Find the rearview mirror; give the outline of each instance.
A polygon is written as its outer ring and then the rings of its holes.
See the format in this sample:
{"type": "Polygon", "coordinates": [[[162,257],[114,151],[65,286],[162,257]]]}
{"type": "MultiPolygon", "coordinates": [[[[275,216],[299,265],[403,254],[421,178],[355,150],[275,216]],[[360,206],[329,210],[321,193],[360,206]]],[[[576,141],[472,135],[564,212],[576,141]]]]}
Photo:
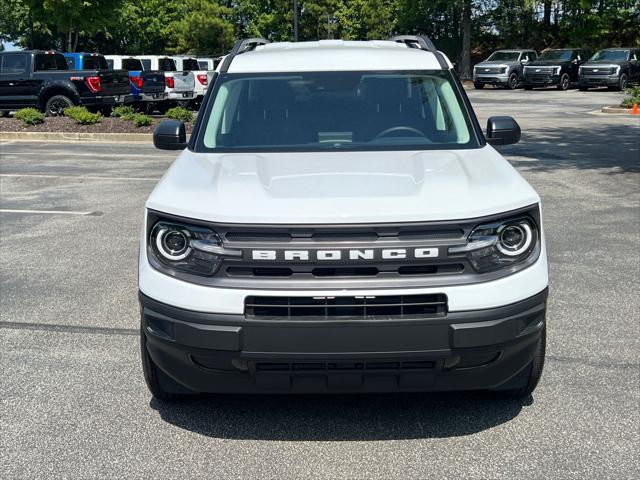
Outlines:
{"type": "Polygon", "coordinates": [[[154,129],[153,138],[154,146],[159,149],[170,150],[181,150],[185,149],[187,145],[185,124],[181,121],[173,120],[164,120],[154,129]]]}
{"type": "Polygon", "coordinates": [[[496,116],[488,118],[487,127],[486,138],[488,143],[492,145],[505,145],[519,143],[521,136],[521,130],[517,122],[511,116],[496,116]]]}

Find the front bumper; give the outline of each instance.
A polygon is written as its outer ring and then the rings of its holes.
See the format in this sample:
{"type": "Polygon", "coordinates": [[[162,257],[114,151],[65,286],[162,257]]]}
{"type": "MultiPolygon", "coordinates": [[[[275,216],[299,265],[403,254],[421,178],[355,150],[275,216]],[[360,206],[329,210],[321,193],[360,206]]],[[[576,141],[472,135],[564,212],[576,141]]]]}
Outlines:
{"type": "Polygon", "coordinates": [[[486,73],[488,74],[474,74],[473,78],[473,82],[479,84],[485,84],[498,85],[507,84],[509,80],[509,73],[499,74],[492,74],[486,73]]]}
{"type": "Polygon", "coordinates": [[[424,319],[290,321],[280,320],[249,320],[240,314],[220,314],[196,312],[163,304],[140,293],[142,330],[150,356],[161,371],[189,392],[253,393],[375,392],[386,391],[437,391],[498,389],[526,368],[534,357],[545,322],[547,288],[533,296],[510,305],[480,310],[449,312],[445,317],[424,319]]]}
{"type": "Polygon", "coordinates": [[[527,86],[543,86],[558,85],[560,82],[560,75],[540,74],[526,74],[524,78],[524,84],[527,86]]]}
{"type": "Polygon", "coordinates": [[[620,80],[617,74],[613,74],[609,75],[579,75],[579,87],[587,87],[610,86],[615,86],[619,85],[620,80]]]}

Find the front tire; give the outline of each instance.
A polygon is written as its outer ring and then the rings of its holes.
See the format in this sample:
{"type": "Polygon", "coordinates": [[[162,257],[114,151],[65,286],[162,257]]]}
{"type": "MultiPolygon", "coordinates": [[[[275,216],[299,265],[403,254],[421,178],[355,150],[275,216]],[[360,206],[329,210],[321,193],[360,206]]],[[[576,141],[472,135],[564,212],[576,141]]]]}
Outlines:
{"type": "Polygon", "coordinates": [[[570,79],[569,74],[565,73],[561,75],[559,84],[557,85],[558,90],[564,91],[568,90],[570,83],[570,79]]]}
{"type": "Polygon", "coordinates": [[[618,86],[617,87],[613,87],[612,89],[618,91],[625,91],[628,86],[628,77],[626,73],[623,73],[620,77],[618,86]]]}
{"type": "Polygon", "coordinates": [[[477,89],[484,89],[485,85],[486,84],[478,83],[474,83],[474,88],[477,89]]]}
{"type": "Polygon", "coordinates": [[[507,88],[511,90],[515,90],[518,86],[518,77],[516,73],[512,73],[509,78],[507,85],[507,88]]]}
{"type": "Polygon", "coordinates": [[[63,116],[65,109],[74,105],[71,99],[66,96],[62,95],[55,95],[48,99],[45,105],[45,115],[48,117],[52,117],[63,116]]]}
{"type": "Polygon", "coordinates": [[[536,388],[542,375],[545,361],[546,343],[546,324],[542,330],[535,356],[530,363],[521,374],[523,374],[524,378],[523,384],[519,387],[505,390],[499,390],[496,393],[503,397],[510,398],[523,398],[529,396],[536,388]]]}

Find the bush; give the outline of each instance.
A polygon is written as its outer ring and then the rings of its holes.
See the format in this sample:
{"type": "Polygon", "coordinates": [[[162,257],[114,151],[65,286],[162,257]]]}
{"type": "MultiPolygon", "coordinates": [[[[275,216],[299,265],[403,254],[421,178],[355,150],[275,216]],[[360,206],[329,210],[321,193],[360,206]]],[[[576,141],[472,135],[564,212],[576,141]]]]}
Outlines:
{"type": "Polygon", "coordinates": [[[113,117],[118,117],[124,119],[122,120],[131,121],[136,113],[133,107],[125,105],[121,105],[114,108],[111,115],[113,117]]]}
{"type": "Polygon", "coordinates": [[[185,122],[193,122],[194,118],[194,113],[186,108],[180,107],[175,107],[170,109],[166,111],[166,116],[171,119],[178,120],[185,122]]]}
{"type": "Polygon", "coordinates": [[[640,105],[640,86],[637,86],[626,89],[625,91],[628,97],[624,99],[621,104],[621,107],[632,108],[635,102],[640,105]]]}
{"type": "Polygon", "coordinates": [[[138,113],[134,115],[133,114],[132,120],[136,127],[140,127],[147,126],[152,124],[152,118],[149,116],[144,114],[138,113]]]}
{"type": "Polygon", "coordinates": [[[36,109],[34,108],[25,108],[18,110],[15,114],[15,118],[21,120],[24,124],[29,125],[34,125],[43,123],[45,119],[45,115],[36,109]]]}
{"type": "Polygon", "coordinates": [[[81,125],[88,125],[95,124],[99,122],[101,117],[101,113],[92,113],[87,110],[86,107],[80,106],[72,106],[74,107],[69,107],[64,110],[64,116],[71,118],[81,125]]]}

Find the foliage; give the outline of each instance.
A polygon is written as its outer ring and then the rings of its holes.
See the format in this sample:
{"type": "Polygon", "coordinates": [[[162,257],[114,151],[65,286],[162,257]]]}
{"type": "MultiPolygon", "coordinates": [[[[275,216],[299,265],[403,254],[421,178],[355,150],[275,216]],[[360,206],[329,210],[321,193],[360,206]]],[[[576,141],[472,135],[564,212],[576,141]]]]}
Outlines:
{"type": "Polygon", "coordinates": [[[170,119],[179,120],[185,122],[193,122],[195,116],[193,112],[185,108],[179,107],[169,108],[166,113],[166,117],[170,119]]]}
{"type": "Polygon", "coordinates": [[[621,106],[628,108],[632,108],[634,104],[640,104],[640,85],[625,89],[627,97],[622,101],[621,106]]]}
{"type": "Polygon", "coordinates": [[[99,122],[102,116],[100,112],[94,113],[88,111],[86,107],[80,106],[73,106],[64,109],[64,116],[71,118],[81,125],[90,125],[95,124],[99,122]]]}
{"type": "Polygon", "coordinates": [[[232,22],[232,9],[217,4],[208,0],[185,0],[186,15],[172,25],[176,36],[176,45],[172,50],[183,53],[211,52],[213,54],[223,54],[232,47],[234,40],[234,30],[232,22]]]}
{"type": "Polygon", "coordinates": [[[43,123],[45,120],[45,115],[38,110],[34,108],[24,108],[17,111],[14,116],[15,118],[20,120],[26,125],[34,125],[43,123]]]}
{"type": "Polygon", "coordinates": [[[123,119],[127,121],[131,120],[136,113],[133,107],[126,105],[119,105],[114,108],[111,114],[112,117],[118,117],[123,119]]]}
{"type": "MultiPolygon", "coordinates": [[[[310,40],[333,38],[356,39],[386,38],[392,34],[426,33],[455,63],[463,58],[463,38],[471,37],[465,46],[465,58],[472,57],[472,63],[486,57],[493,49],[522,47],[540,50],[552,47],[585,47],[592,50],[613,46],[640,46],[640,10],[637,0],[299,0],[299,40],[310,40]]],[[[10,40],[37,48],[62,48],[120,54],[165,53],[215,55],[228,51],[235,38],[261,36],[273,41],[293,40],[293,0],[181,0],[170,2],[163,0],[1,0],[0,5],[0,40],[10,40]]]]}
{"type": "Polygon", "coordinates": [[[154,122],[150,116],[140,113],[135,113],[131,119],[135,125],[137,128],[150,125],[154,122]]]}

